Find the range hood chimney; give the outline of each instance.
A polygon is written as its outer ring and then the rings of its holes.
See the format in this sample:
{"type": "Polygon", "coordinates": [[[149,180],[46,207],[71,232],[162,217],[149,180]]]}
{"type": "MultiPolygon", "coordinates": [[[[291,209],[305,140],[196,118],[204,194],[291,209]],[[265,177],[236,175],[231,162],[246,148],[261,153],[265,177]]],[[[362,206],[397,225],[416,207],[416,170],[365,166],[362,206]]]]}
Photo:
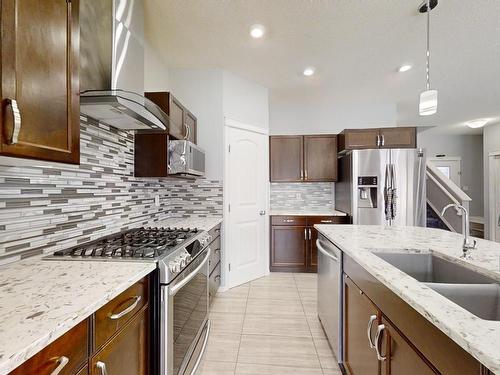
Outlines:
{"type": "Polygon", "coordinates": [[[114,127],[124,130],[168,130],[169,124],[169,118],[158,106],[143,96],[144,53],[143,46],[143,17],[142,0],[80,0],[80,112],[84,115],[114,127]]]}

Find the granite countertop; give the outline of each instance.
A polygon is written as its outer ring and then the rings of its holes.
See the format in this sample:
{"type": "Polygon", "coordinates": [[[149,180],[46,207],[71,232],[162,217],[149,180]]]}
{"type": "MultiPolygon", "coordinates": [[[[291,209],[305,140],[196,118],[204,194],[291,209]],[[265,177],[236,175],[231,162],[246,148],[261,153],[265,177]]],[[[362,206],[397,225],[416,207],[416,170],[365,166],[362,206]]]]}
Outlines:
{"type": "Polygon", "coordinates": [[[347,216],[346,213],[331,209],[271,209],[269,213],[270,216],[347,216]]]}
{"type": "MultiPolygon", "coordinates": [[[[156,268],[156,264],[151,262],[73,261],[45,261],[36,257],[0,266],[0,375],[6,374],[21,364],[96,311],[156,268]]],[[[159,222],[153,222],[150,226],[194,227],[204,230],[210,230],[223,220],[219,217],[170,218],[159,222]]]]}
{"type": "Polygon", "coordinates": [[[480,362],[496,374],[500,374],[500,352],[498,348],[500,341],[500,322],[484,320],[477,317],[381,259],[374,254],[379,251],[408,252],[431,252],[446,259],[463,265],[500,281],[500,243],[477,239],[477,248],[474,252],[474,259],[465,261],[461,259],[463,237],[458,234],[437,229],[413,227],[394,227],[346,225],[316,225],[316,228],[371,274],[411,306],[480,362]]]}

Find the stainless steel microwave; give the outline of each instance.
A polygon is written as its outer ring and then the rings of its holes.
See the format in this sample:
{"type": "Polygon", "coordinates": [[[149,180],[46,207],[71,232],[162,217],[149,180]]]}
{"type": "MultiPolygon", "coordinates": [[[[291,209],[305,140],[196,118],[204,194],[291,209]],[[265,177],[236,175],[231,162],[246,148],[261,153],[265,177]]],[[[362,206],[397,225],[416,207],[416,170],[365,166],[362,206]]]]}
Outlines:
{"type": "Polygon", "coordinates": [[[204,150],[193,143],[185,140],[170,140],[168,148],[169,157],[168,168],[168,173],[172,174],[202,176],[205,174],[205,154],[204,150]]]}

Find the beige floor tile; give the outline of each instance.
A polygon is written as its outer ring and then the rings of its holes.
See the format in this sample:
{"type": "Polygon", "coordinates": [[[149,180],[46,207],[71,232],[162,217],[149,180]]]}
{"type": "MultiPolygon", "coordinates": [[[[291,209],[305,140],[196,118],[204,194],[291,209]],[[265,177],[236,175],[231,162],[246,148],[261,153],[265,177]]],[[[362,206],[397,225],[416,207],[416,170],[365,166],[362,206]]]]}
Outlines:
{"type": "Polygon", "coordinates": [[[311,331],[312,337],[316,338],[320,338],[322,339],[326,338],[326,336],[320,321],[318,317],[315,315],[306,315],[306,317],[309,327],[311,331]]]}
{"type": "Polygon", "coordinates": [[[340,368],[339,369],[338,366],[335,368],[327,369],[323,368],[323,374],[326,375],[342,375],[340,368]]]}
{"type": "Polygon", "coordinates": [[[302,301],[317,302],[317,289],[302,289],[300,288],[298,289],[300,298],[302,301]]]}
{"type": "Polygon", "coordinates": [[[248,315],[258,314],[267,315],[290,316],[305,316],[302,304],[300,300],[282,300],[257,298],[249,298],[247,302],[247,306],[246,313],[248,315]]]}
{"type": "Polygon", "coordinates": [[[231,363],[215,361],[208,361],[204,360],[200,365],[195,375],[234,375],[236,363],[231,363]]]}
{"type": "Polygon", "coordinates": [[[303,368],[282,366],[264,365],[250,364],[238,363],[236,367],[236,375],[322,375],[323,373],[321,369],[317,368],[303,368]]]}
{"type": "Polygon", "coordinates": [[[303,337],[311,337],[311,334],[305,315],[297,317],[293,316],[263,315],[252,315],[246,314],[243,326],[243,334],[274,335],[280,336],[303,337]]]}
{"type": "Polygon", "coordinates": [[[304,309],[305,314],[308,315],[317,316],[317,301],[314,301],[302,300],[302,304],[304,309]]]}
{"type": "Polygon", "coordinates": [[[278,287],[270,285],[264,286],[256,286],[252,285],[250,289],[249,295],[249,299],[262,298],[280,300],[299,300],[299,296],[298,291],[295,287],[278,287]]]}
{"type": "Polygon", "coordinates": [[[243,325],[244,318],[244,314],[220,313],[214,312],[210,312],[211,332],[216,334],[219,333],[237,333],[241,334],[243,325]]]}
{"type": "Polygon", "coordinates": [[[211,307],[211,312],[222,313],[226,313],[243,314],[245,313],[247,300],[238,298],[215,298],[213,303],[211,307]]]}
{"type": "Polygon", "coordinates": [[[266,286],[270,285],[275,286],[296,287],[295,281],[292,274],[286,273],[272,273],[268,276],[264,277],[251,281],[250,284],[252,286],[266,286]]]}
{"type": "Polygon", "coordinates": [[[305,274],[295,274],[295,280],[296,284],[299,289],[317,289],[317,282],[318,284],[317,278],[315,274],[312,274],[315,276],[310,276],[309,274],[303,275],[305,274]]]}
{"type": "Polygon", "coordinates": [[[239,298],[246,299],[248,296],[250,285],[249,283],[248,283],[228,290],[223,292],[220,292],[216,294],[216,298],[239,298]]]}
{"type": "Polygon", "coordinates": [[[274,365],[278,365],[286,364],[292,367],[319,368],[320,364],[311,338],[305,338],[278,336],[250,335],[242,335],[238,359],[238,363],[274,365]]]}
{"type": "Polygon", "coordinates": [[[204,357],[205,361],[211,361],[228,362],[235,363],[237,359],[241,336],[240,334],[220,334],[210,333],[204,357]]]}
{"type": "Polygon", "coordinates": [[[314,344],[316,348],[322,368],[329,369],[334,369],[338,368],[338,364],[328,343],[327,339],[314,338],[314,344]]]}

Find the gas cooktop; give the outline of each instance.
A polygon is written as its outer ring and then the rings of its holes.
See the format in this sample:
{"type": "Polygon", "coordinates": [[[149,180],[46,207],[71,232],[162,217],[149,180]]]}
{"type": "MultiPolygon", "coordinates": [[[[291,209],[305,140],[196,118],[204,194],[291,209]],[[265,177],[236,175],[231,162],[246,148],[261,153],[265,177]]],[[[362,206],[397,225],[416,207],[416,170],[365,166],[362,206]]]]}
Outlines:
{"type": "Polygon", "coordinates": [[[184,228],[142,227],[121,232],[63,250],[57,251],[51,256],[47,257],[55,260],[74,259],[84,259],[103,260],[108,259],[117,260],[121,259],[134,260],[156,260],[167,256],[178,248],[181,244],[185,243],[199,233],[198,229],[184,228]]]}

